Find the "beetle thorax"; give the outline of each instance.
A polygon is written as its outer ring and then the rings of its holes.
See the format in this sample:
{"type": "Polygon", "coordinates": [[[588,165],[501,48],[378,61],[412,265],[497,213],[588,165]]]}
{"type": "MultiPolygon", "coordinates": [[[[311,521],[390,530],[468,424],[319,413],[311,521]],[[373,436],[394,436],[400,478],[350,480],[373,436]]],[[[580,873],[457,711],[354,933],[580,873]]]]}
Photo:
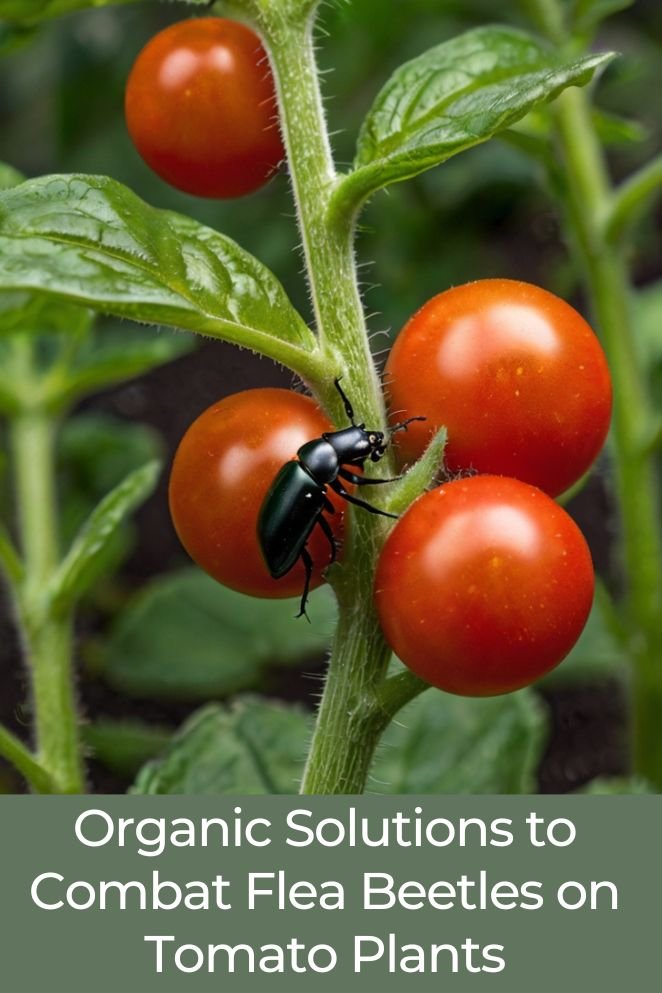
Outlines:
{"type": "Polygon", "coordinates": [[[339,458],[332,444],[325,438],[320,438],[306,443],[299,449],[297,454],[301,463],[307,471],[318,484],[323,485],[329,483],[337,477],[339,465],[339,458]]]}

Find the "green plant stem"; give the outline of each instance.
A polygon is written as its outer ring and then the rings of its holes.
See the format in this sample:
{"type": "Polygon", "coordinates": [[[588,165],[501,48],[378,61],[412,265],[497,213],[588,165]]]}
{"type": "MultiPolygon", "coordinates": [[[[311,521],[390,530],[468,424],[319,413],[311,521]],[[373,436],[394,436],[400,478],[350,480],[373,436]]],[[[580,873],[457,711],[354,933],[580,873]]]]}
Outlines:
{"type": "MultiPolygon", "coordinates": [[[[325,365],[325,378],[309,384],[338,423],[347,423],[332,381],[340,375],[360,421],[384,430],[386,422],[381,389],[369,347],[357,281],[353,249],[353,227],[348,221],[330,214],[329,203],[337,181],[324,118],[311,36],[313,20],[310,11],[302,18],[300,4],[269,5],[256,20],[270,54],[279,98],[281,124],[287,151],[315,318],[325,365]]],[[[339,602],[339,619],[327,678],[301,789],[306,794],[362,793],[382,724],[375,701],[390,658],[373,605],[372,587],[376,557],[386,532],[386,522],[361,512],[350,516],[342,566],[333,570],[333,583],[339,602]]],[[[375,469],[385,475],[393,472],[388,458],[375,469]]]]}
{"type": "Polygon", "coordinates": [[[593,125],[589,100],[586,92],[573,88],[561,95],[556,104],[557,131],[566,168],[568,221],[585,277],[609,362],[614,384],[613,442],[615,450],[614,470],[621,512],[627,585],[627,612],[633,634],[632,651],[635,663],[635,769],[662,787],[662,746],[659,733],[659,716],[662,711],[662,621],[660,607],[662,600],[662,537],[658,481],[650,449],[644,442],[654,418],[646,378],[638,362],[630,302],[631,290],[623,253],[607,240],[604,222],[612,194],[604,156],[593,125]]]}
{"type": "Polygon", "coordinates": [[[0,755],[13,765],[15,769],[20,772],[35,791],[41,793],[52,793],[52,781],[45,769],[38,763],[23,743],[0,724],[0,755]]]}
{"type": "Polygon", "coordinates": [[[58,561],[55,485],[54,444],[56,425],[46,412],[36,409],[24,411],[11,420],[11,438],[16,487],[16,496],[25,572],[18,600],[18,611],[26,654],[32,680],[38,760],[51,778],[54,792],[69,793],[83,792],[83,776],[72,668],[71,617],[65,612],[54,614],[47,595],[48,585],[58,561]]]}
{"type": "Polygon", "coordinates": [[[428,684],[408,669],[405,669],[386,679],[381,685],[378,697],[378,705],[383,717],[385,727],[403,707],[429,688],[428,684]]]}
{"type": "Polygon", "coordinates": [[[308,14],[303,23],[279,17],[280,7],[274,4],[277,9],[264,17],[260,23],[271,55],[279,97],[282,129],[287,150],[294,196],[316,326],[324,358],[324,377],[311,385],[339,422],[345,424],[345,415],[332,382],[337,375],[343,377],[343,386],[352,400],[358,418],[377,428],[385,426],[385,414],[380,385],[371,355],[357,282],[353,246],[353,227],[345,221],[329,217],[329,203],[338,181],[329,144],[318,81],[312,38],[313,17],[308,14]]]}

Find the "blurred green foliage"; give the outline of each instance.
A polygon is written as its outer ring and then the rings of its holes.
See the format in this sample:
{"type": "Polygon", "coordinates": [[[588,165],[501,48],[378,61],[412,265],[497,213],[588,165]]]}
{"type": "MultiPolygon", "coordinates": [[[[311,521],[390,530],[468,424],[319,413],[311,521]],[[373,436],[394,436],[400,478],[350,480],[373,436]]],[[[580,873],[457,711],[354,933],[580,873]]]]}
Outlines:
{"type": "Polygon", "coordinates": [[[114,623],[101,648],[100,670],[110,684],[131,696],[199,701],[213,697],[227,696],[240,690],[259,688],[263,683],[268,665],[296,666],[320,656],[330,647],[336,616],[335,599],[327,586],[311,594],[309,611],[310,623],[302,623],[297,617],[298,599],[288,601],[251,598],[222,586],[198,570],[189,568],[155,580],[136,596],[114,623]]]}
{"type": "MultiPolygon", "coordinates": [[[[385,794],[487,793],[502,794],[529,792],[535,789],[535,773],[546,737],[544,716],[533,694],[527,690],[494,699],[458,698],[432,689],[407,706],[383,738],[369,784],[370,792],[385,794]]],[[[250,696],[237,697],[228,708],[212,704],[199,710],[183,725],[163,752],[142,769],[131,792],[154,794],[200,793],[255,794],[291,792],[300,777],[313,720],[300,709],[250,696]]]]}
{"type": "Polygon", "coordinates": [[[310,732],[311,717],[299,708],[269,702],[256,697],[239,697],[228,708],[212,704],[195,713],[179,731],[161,757],[147,764],[141,771],[131,792],[138,794],[285,794],[296,792],[310,732]]]}

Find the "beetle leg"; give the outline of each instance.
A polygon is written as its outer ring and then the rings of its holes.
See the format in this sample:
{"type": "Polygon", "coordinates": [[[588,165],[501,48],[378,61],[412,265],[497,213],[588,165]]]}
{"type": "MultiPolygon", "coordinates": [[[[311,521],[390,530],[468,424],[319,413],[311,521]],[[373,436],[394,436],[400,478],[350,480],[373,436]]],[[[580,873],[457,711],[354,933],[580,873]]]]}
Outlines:
{"type": "Polygon", "coordinates": [[[391,483],[400,480],[403,476],[399,476],[388,478],[370,478],[361,476],[346,469],[342,468],[338,470],[338,475],[344,479],[358,486],[367,485],[377,485],[391,483]]]}
{"type": "Polygon", "coordinates": [[[324,517],[320,515],[317,521],[319,526],[327,538],[331,549],[331,555],[330,564],[336,560],[337,552],[337,544],[331,528],[328,522],[324,517]]]}
{"type": "Polygon", "coordinates": [[[329,484],[334,490],[348,502],[361,508],[373,514],[391,518],[398,519],[398,515],[385,511],[371,505],[359,498],[354,496],[346,491],[340,482],[336,479],[329,484]]]}
{"type": "Polygon", "coordinates": [[[306,607],[309,596],[310,585],[313,569],[313,561],[307,548],[304,546],[301,551],[301,558],[303,562],[305,570],[305,577],[304,588],[301,599],[299,612],[296,616],[297,618],[304,616],[311,623],[306,611],[306,607]]]}
{"type": "Polygon", "coordinates": [[[326,495],[324,498],[324,509],[330,514],[336,514],[336,508],[326,495]]]}
{"type": "Polygon", "coordinates": [[[350,421],[351,424],[354,425],[354,411],[351,403],[340,385],[340,380],[338,377],[334,379],[334,385],[340,396],[343,403],[346,415],[350,421]]]}

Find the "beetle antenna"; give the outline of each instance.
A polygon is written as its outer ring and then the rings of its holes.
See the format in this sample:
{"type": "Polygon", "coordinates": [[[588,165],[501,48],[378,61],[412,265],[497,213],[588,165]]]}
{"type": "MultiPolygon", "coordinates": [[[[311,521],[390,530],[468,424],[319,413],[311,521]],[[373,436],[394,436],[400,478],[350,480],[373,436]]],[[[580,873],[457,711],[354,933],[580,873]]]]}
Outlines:
{"type": "Polygon", "coordinates": [[[351,403],[340,385],[340,377],[336,377],[334,380],[334,385],[338,392],[343,402],[345,412],[352,425],[355,426],[355,417],[353,407],[351,403]]]}
{"type": "Polygon", "coordinates": [[[407,431],[409,424],[415,421],[424,421],[428,419],[423,416],[414,416],[396,424],[390,431],[391,436],[399,431],[407,431]]]}

